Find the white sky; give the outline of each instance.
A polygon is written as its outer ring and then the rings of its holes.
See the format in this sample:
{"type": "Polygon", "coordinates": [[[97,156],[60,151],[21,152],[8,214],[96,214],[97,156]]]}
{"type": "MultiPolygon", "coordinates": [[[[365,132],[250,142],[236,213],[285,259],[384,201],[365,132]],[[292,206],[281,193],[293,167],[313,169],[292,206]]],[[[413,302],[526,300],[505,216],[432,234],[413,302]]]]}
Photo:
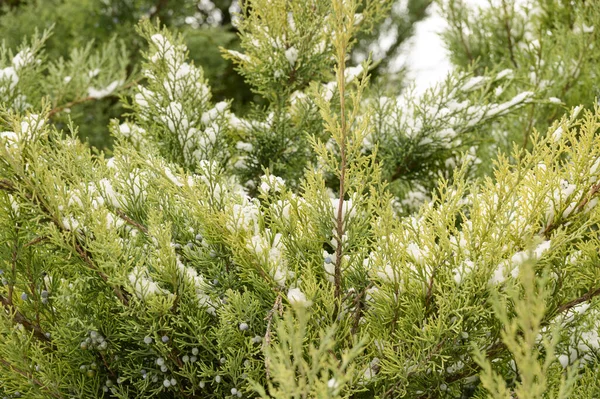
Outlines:
{"type": "MultiPolygon", "coordinates": [[[[440,14],[439,6],[435,3],[430,6],[428,11],[430,15],[425,19],[419,22],[415,26],[415,34],[408,42],[406,58],[398,61],[404,63],[408,66],[408,78],[414,81],[416,93],[421,93],[427,88],[438,82],[443,80],[451,69],[451,66],[446,49],[439,34],[442,32],[447,25],[445,20],[440,14]]],[[[465,3],[482,7],[487,5],[487,0],[466,0],[465,3]]]]}

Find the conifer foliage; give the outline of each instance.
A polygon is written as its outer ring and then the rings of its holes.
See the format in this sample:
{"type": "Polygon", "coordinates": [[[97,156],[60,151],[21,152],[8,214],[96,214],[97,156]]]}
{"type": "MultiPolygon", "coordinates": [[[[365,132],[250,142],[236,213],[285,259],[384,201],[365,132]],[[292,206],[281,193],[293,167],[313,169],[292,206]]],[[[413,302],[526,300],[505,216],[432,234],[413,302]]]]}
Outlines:
{"type": "MultiPolygon", "coordinates": [[[[563,101],[567,112],[558,118],[551,83],[529,86],[516,71],[494,63],[468,65],[422,96],[406,93],[397,98],[382,97],[369,86],[370,61],[352,66],[348,59],[359,38],[385,17],[391,4],[383,0],[250,0],[243,3],[239,25],[242,50],[221,49],[265,103],[249,115],[236,116],[230,102],[215,102],[201,66],[190,61],[182,38],[153,21],[141,20],[137,32],[148,44],[140,76],[128,74],[126,48],[113,41],[97,52],[90,47],[73,49],[69,59],[47,57],[42,46],[49,32],[25,40],[18,52],[2,47],[0,58],[0,397],[15,398],[488,398],[592,398],[600,395],[597,372],[600,350],[599,194],[600,190],[600,107],[563,101]],[[112,154],[96,153],[77,139],[78,126],[53,124],[55,114],[82,100],[99,98],[118,91],[127,116],[109,124],[115,143],[112,154]]],[[[598,8],[592,4],[584,16],[600,24],[598,8]]],[[[504,53],[523,66],[528,53],[504,53]]],[[[598,84],[582,61],[580,77],[598,84]]]]}

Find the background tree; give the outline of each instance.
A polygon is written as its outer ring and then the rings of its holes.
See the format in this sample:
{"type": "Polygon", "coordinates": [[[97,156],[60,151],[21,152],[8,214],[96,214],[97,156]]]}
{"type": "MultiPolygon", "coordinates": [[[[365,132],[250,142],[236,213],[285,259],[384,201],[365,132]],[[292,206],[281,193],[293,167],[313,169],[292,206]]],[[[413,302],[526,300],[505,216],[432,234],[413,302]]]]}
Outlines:
{"type": "MultiPolygon", "coordinates": [[[[97,49],[115,38],[128,49],[127,72],[131,79],[137,80],[141,60],[140,51],[146,48],[146,43],[135,34],[135,27],[140,18],[157,18],[175,32],[183,33],[186,44],[190,51],[190,58],[203,67],[204,74],[210,83],[214,97],[217,101],[232,100],[232,109],[243,115],[251,109],[250,104],[263,104],[264,100],[258,95],[253,94],[250,88],[234,70],[232,64],[220,56],[219,47],[239,49],[235,15],[241,8],[237,1],[227,0],[204,1],[191,0],[25,0],[13,1],[0,1],[0,35],[9,49],[16,50],[23,38],[33,35],[35,31],[42,31],[52,28],[52,33],[46,41],[45,50],[49,58],[68,57],[73,47],[84,47],[91,43],[92,49],[97,49]]],[[[400,46],[411,34],[414,23],[423,18],[430,0],[411,0],[406,4],[398,2],[389,17],[381,24],[377,23],[372,32],[362,34],[357,59],[364,59],[370,51],[376,50],[377,71],[382,70],[397,57],[400,46]],[[390,37],[395,37],[388,49],[382,49],[379,43],[385,38],[388,42],[390,37]]],[[[110,96],[95,104],[85,102],[68,108],[72,111],[70,117],[80,125],[85,124],[86,128],[80,130],[81,138],[97,148],[103,149],[112,147],[112,140],[106,129],[109,119],[122,115],[124,111],[116,97],[110,96]]],[[[59,112],[53,120],[64,125],[68,120],[59,112]]],[[[385,72],[378,75],[386,76],[385,72]]]]}

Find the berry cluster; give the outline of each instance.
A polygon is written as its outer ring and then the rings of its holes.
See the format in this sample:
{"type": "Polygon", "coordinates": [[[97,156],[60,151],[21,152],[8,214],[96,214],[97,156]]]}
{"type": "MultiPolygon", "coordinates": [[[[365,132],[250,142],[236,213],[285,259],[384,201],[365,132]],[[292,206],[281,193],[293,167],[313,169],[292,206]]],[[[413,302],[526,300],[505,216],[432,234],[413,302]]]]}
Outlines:
{"type": "Polygon", "coordinates": [[[108,344],[104,337],[96,331],[89,331],[89,337],[86,337],[80,344],[80,348],[83,350],[92,349],[96,349],[100,351],[106,351],[108,344]]]}

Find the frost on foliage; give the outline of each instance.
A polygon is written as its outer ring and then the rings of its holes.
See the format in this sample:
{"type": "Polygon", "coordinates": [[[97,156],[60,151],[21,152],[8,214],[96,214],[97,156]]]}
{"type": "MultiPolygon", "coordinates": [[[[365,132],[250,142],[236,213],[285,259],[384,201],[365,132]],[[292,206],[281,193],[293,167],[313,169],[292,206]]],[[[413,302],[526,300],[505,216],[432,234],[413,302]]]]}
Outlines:
{"type": "Polygon", "coordinates": [[[261,178],[260,190],[265,193],[274,192],[279,192],[285,189],[285,181],[281,178],[277,176],[269,175],[270,176],[264,175],[261,178]]]}
{"type": "Polygon", "coordinates": [[[17,85],[19,81],[18,75],[14,67],[10,66],[0,70],[0,94],[6,95],[10,95],[17,85]]]}
{"type": "Polygon", "coordinates": [[[554,324],[558,323],[565,339],[560,345],[556,355],[563,368],[574,364],[578,361],[580,369],[595,362],[600,351],[600,311],[597,306],[593,307],[588,303],[582,303],[572,308],[566,316],[556,318],[551,322],[554,324]]]}
{"type": "Polygon", "coordinates": [[[421,243],[414,241],[415,237],[411,237],[411,233],[398,231],[392,235],[381,237],[378,241],[376,247],[363,262],[364,267],[368,270],[373,277],[384,282],[398,284],[400,289],[405,289],[408,283],[416,283],[424,287],[428,283],[433,271],[435,260],[431,257],[434,252],[427,246],[421,243]],[[402,262],[398,262],[396,256],[401,256],[402,262]]]}
{"type": "MultiPolygon", "coordinates": [[[[321,387],[331,395],[349,383],[348,396],[358,387],[372,393],[384,384],[421,397],[431,394],[426,389],[457,392],[477,372],[466,348],[473,344],[502,349],[490,339],[500,336],[497,325],[489,322],[488,291],[504,295],[502,282],[518,277],[525,261],[555,268],[566,290],[555,297],[567,300],[582,293],[594,276],[571,245],[596,244],[597,198],[588,198],[596,182],[600,161],[597,146],[578,145],[567,123],[543,147],[536,144],[536,157],[500,158],[495,176],[471,184],[460,167],[453,180],[441,182],[439,191],[431,191],[426,183],[408,183],[396,202],[415,215],[403,218],[390,212],[387,193],[379,196],[377,174],[361,173],[369,167],[385,166],[386,160],[366,165],[349,156],[348,192],[326,194],[328,179],[313,169],[296,194],[292,185],[270,172],[255,183],[259,199],[249,197],[229,173],[230,154],[221,158],[229,142],[248,159],[263,148],[256,131],[271,139],[278,124],[302,122],[314,104],[307,94],[290,90],[289,108],[271,112],[264,122],[242,120],[231,113],[229,102],[210,104],[210,92],[200,70],[185,60],[185,48],[165,33],[148,34],[151,47],[144,70],[144,86],[139,86],[132,101],[134,119],[113,123],[113,131],[136,146],[115,147],[115,157],[103,165],[101,155],[68,169],[61,163],[84,158],[73,143],[54,135],[44,151],[27,160],[33,166],[15,171],[0,164],[3,178],[9,176],[26,191],[31,181],[37,196],[50,192],[51,228],[59,233],[19,250],[53,254],[38,264],[45,266],[67,254],[60,276],[83,276],[76,281],[102,302],[107,314],[128,313],[126,329],[106,328],[112,351],[102,353],[123,380],[109,383],[115,392],[123,381],[130,392],[183,387],[192,395],[239,396],[246,376],[268,383],[262,366],[270,360],[257,345],[263,335],[274,350],[282,341],[278,321],[265,327],[265,315],[284,299],[297,311],[308,306],[311,338],[322,328],[333,326],[336,356],[350,343],[368,337],[346,380],[342,374],[318,373],[321,387]],[[150,359],[141,373],[141,363],[126,364],[115,357],[120,348],[134,348],[141,359],[153,351],[171,351],[175,356],[150,359]],[[156,230],[169,235],[167,268],[148,248],[159,244],[156,230]],[[336,265],[341,260],[341,297],[333,304],[336,265]],[[104,300],[123,288],[130,304],[104,300]],[[198,352],[197,341],[206,337],[216,349],[198,352]],[[160,309],[175,297],[166,287],[178,286],[176,306],[160,309]],[[168,160],[145,151],[145,145],[155,145],[168,160]],[[70,180],[46,167],[50,158],[70,180]],[[333,229],[340,212],[343,225],[342,237],[333,229]],[[217,309],[218,297],[230,304],[217,309]],[[210,321],[194,315],[214,314],[210,321]]],[[[512,97],[501,89],[492,97],[493,86],[517,73],[507,69],[492,77],[460,78],[453,88],[422,99],[382,99],[365,105],[386,108],[373,119],[374,133],[362,142],[364,151],[420,150],[425,158],[412,158],[423,180],[456,163],[455,153],[467,150],[472,164],[481,161],[471,133],[491,120],[531,101],[534,94],[525,91],[512,97]],[[439,171],[421,164],[436,156],[441,163],[439,171]]],[[[267,47],[273,58],[260,65],[257,52],[244,55],[266,80],[285,79],[293,67],[300,75],[326,44],[317,32],[314,46],[298,46],[296,34],[302,36],[306,21],[285,9],[284,32],[258,25],[251,33],[258,49],[267,47]]],[[[576,321],[563,320],[575,337],[557,350],[563,364],[591,357],[598,348],[598,327],[576,321]]],[[[15,146],[38,145],[44,126],[34,114],[25,116],[0,135],[11,156],[15,146]]],[[[50,230],[36,226],[47,221],[40,204],[26,206],[27,197],[14,193],[0,202],[4,215],[36,216],[24,244],[50,230]]],[[[25,317],[30,315],[32,294],[19,287],[14,302],[25,317]]],[[[363,72],[362,67],[349,67],[344,78],[349,84],[363,72]]],[[[338,83],[331,82],[319,88],[331,100],[338,83]]],[[[584,144],[597,140],[595,136],[576,133],[584,144]]],[[[84,311],[82,328],[97,321],[84,311]]],[[[592,314],[590,309],[574,308],[571,313],[592,314]]],[[[498,369],[508,368],[505,359],[499,355],[498,369]]],[[[59,336],[56,346],[74,341],[59,336]]],[[[293,134],[306,132],[293,124],[293,134]]],[[[361,142],[351,143],[359,155],[361,142]]],[[[69,304],[82,297],[75,292],[69,304]]],[[[349,126],[368,120],[359,117],[349,126]]],[[[291,8],[303,2],[286,2],[291,8]]],[[[11,219],[5,226],[18,227],[11,219]]]]}
{"type": "Polygon", "coordinates": [[[123,81],[117,80],[108,84],[106,87],[98,89],[94,87],[88,87],[88,95],[90,98],[101,99],[105,97],[110,96],[117,88],[123,84],[123,81]]]}
{"type": "Polygon", "coordinates": [[[261,263],[267,266],[274,281],[280,286],[284,287],[288,276],[287,263],[284,252],[285,248],[282,239],[282,235],[279,233],[273,234],[268,228],[264,231],[252,236],[247,244],[247,248],[253,252],[261,263]]]}
{"type": "Polygon", "coordinates": [[[412,211],[418,210],[421,205],[430,201],[431,199],[430,194],[426,188],[421,185],[417,183],[413,186],[411,190],[406,193],[400,202],[403,208],[412,211]]]}
{"type": "MultiPolygon", "coordinates": [[[[525,92],[518,94],[508,101],[501,103],[472,103],[467,99],[461,99],[458,92],[454,90],[447,91],[447,88],[454,87],[458,81],[453,79],[447,86],[439,86],[427,92],[419,98],[413,98],[409,95],[402,96],[395,100],[385,98],[380,100],[383,106],[390,111],[383,114],[382,122],[385,130],[380,133],[391,138],[396,134],[402,134],[412,139],[420,139],[420,144],[422,145],[432,142],[434,138],[441,140],[441,146],[452,147],[454,141],[459,141],[459,136],[467,130],[494,117],[504,114],[515,107],[520,107],[534,96],[532,92],[525,92]]],[[[475,77],[464,84],[469,88],[474,84],[473,79],[479,82],[481,77],[475,77]]]]}
{"type": "Polygon", "coordinates": [[[228,226],[231,231],[237,231],[238,229],[245,230],[255,233],[257,233],[259,229],[258,221],[260,213],[260,207],[258,200],[245,197],[243,197],[241,203],[236,203],[232,205],[231,216],[228,226]]]}
{"type": "Polygon", "coordinates": [[[542,257],[544,253],[550,249],[551,243],[550,241],[544,241],[537,245],[534,249],[518,251],[511,256],[509,260],[502,261],[494,272],[490,280],[490,284],[498,284],[504,282],[508,273],[512,278],[517,278],[519,274],[519,267],[524,263],[530,261],[536,261],[542,257]]]}
{"type": "Polygon", "coordinates": [[[114,131],[119,134],[123,137],[131,141],[135,146],[139,146],[144,140],[144,136],[147,134],[144,128],[141,127],[134,123],[127,122],[119,125],[114,131]]]}
{"type": "Polygon", "coordinates": [[[27,101],[27,96],[20,91],[18,85],[21,80],[19,75],[23,76],[26,70],[41,62],[36,56],[36,51],[28,47],[26,47],[13,56],[10,65],[3,68],[0,67],[0,103],[7,103],[7,108],[22,111],[32,106],[27,101]]]}
{"type": "Polygon", "coordinates": [[[359,76],[364,73],[364,69],[362,65],[357,65],[359,66],[349,67],[345,69],[345,79],[347,84],[351,82],[359,76]]]}
{"type": "Polygon", "coordinates": [[[234,50],[227,50],[227,53],[234,57],[235,58],[245,62],[251,62],[251,58],[247,55],[234,50]]]}
{"type": "Polygon", "coordinates": [[[254,88],[270,99],[274,99],[274,91],[290,93],[300,88],[306,87],[311,81],[319,81],[325,75],[331,60],[327,50],[330,50],[330,11],[324,3],[316,3],[310,8],[299,2],[292,3],[276,0],[270,6],[269,16],[260,17],[252,12],[245,18],[240,18],[238,28],[240,32],[242,52],[231,49],[224,50],[224,56],[234,62],[241,73],[254,88]]]}
{"type": "MultiPolygon", "coordinates": [[[[306,308],[312,306],[312,301],[308,300],[303,292],[298,288],[289,288],[287,295],[288,300],[293,306],[304,307],[306,308]]],[[[330,382],[331,384],[331,379],[330,382]]]]}
{"type": "Polygon", "coordinates": [[[289,47],[285,52],[285,56],[291,66],[294,66],[298,58],[298,50],[294,47],[289,47]]]}
{"type": "Polygon", "coordinates": [[[62,224],[65,230],[70,231],[75,231],[79,228],[80,224],[73,216],[62,217],[62,224]]]}
{"type": "MultiPolygon", "coordinates": [[[[377,128],[366,137],[363,143],[364,152],[371,152],[378,143],[378,156],[385,160],[386,172],[390,180],[417,181],[421,184],[430,186],[444,171],[452,168],[452,156],[457,156],[467,149],[475,153],[483,139],[476,134],[477,130],[496,118],[514,111],[533,100],[535,93],[528,91],[522,92],[503,102],[496,102],[492,92],[484,92],[476,99],[468,93],[487,79],[484,77],[469,78],[458,76],[449,77],[446,83],[435,87],[418,96],[411,93],[404,94],[395,99],[383,97],[368,104],[374,111],[371,123],[377,128]],[[461,84],[462,90],[456,89],[461,84]]],[[[507,73],[501,75],[496,82],[501,82],[511,75],[507,73]]]]}
{"type": "Polygon", "coordinates": [[[17,53],[13,58],[12,61],[15,70],[17,71],[22,68],[34,63],[37,61],[34,52],[29,48],[25,48],[17,53]]]}
{"type": "MultiPolygon", "coordinates": [[[[351,220],[356,217],[357,213],[357,206],[354,200],[352,199],[344,200],[342,201],[341,214],[343,223],[347,224],[351,220]]],[[[334,222],[337,220],[340,203],[339,198],[331,198],[330,200],[331,204],[331,208],[333,212],[332,219],[334,222]]]]}
{"type": "Polygon", "coordinates": [[[167,294],[167,291],[162,289],[157,283],[153,281],[148,272],[146,268],[142,267],[135,267],[132,271],[128,276],[129,282],[133,288],[133,292],[141,299],[148,299],[155,295],[162,295],[167,294]]]}
{"type": "Polygon", "coordinates": [[[187,283],[191,284],[195,290],[199,305],[205,308],[208,313],[214,315],[216,314],[215,306],[209,295],[207,295],[206,291],[209,286],[204,279],[196,270],[189,266],[184,265],[178,258],[177,260],[177,268],[180,278],[184,279],[187,283]]]}
{"type": "Polygon", "coordinates": [[[35,139],[38,134],[41,130],[45,124],[45,120],[39,115],[35,114],[29,114],[23,118],[20,124],[20,137],[24,140],[30,140],[35,139]]]}
{"type": "Polygon", "coordinates": [[[104,178],[99,181],[98,188],[99,192],[101,193],[108,204],[115,208],[121,208],[121,199],[114,189],[112,184],[109,179],[104,178]]]}
{"type": "Polygon", "coordinates": [[[195,168],[199,161],[210,159],[214,160],[227,157],[228,152],[224,139],[230,123],[238,127],[245,126],[243,122],[229,111],[229,105],[224,102],[211,106],[210,102],[211,92],[204,78],[202,69],[186,61],[186,46],[180,43],[175,43],[168,37],[159,32],[150,36],[151,47],[149,61],[144,66],[143,74],[149,79],[146,87],[138,84],[133,103],[137,111],[137,125],[144,136],[155,135],[162,141],[167,136],[167,144],[163,148],[176,147],[177,152],[168,151],[167,155],[174,158],[169,160],[179,163],[183,166],[195,168]],[[154,112],[160,115],[157,121],[154,112]]]}

